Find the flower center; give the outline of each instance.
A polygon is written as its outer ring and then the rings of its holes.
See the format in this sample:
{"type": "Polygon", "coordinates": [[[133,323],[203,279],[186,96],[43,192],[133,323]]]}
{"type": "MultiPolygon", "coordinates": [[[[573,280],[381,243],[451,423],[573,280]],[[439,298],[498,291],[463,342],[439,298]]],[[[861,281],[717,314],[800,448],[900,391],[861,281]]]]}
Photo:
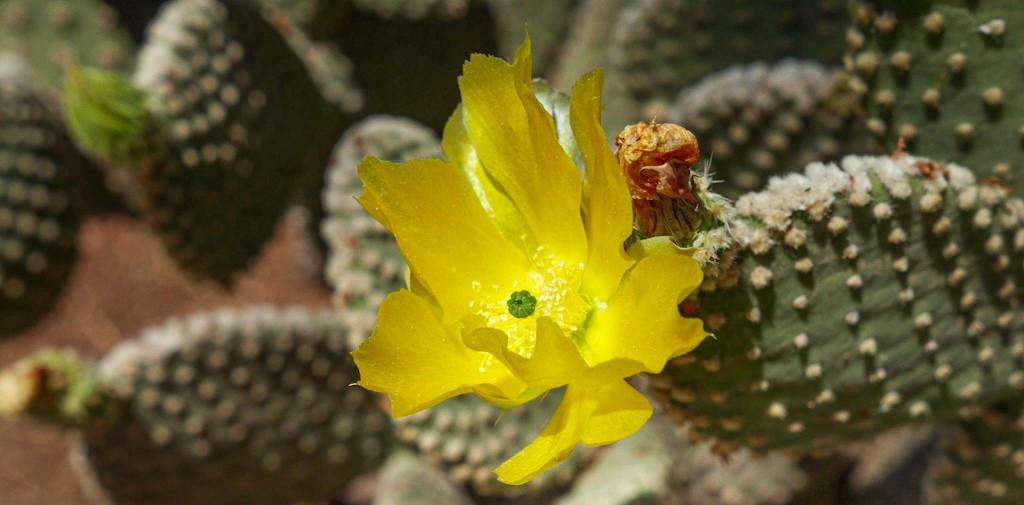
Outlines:
{"type": "Polygon", "coordinates": [[[520,319],[528,317],[534,313],[536,306],[537,300],[528,290],[521,290],[511,294],[507,302],[509,313],[515,317],[520,319]]]}
{"type": "MultiPolygon", "coordinates": [[[[510,349],[526,358],[531,356],[535,345],[537,318],[550,317],[564,332],[573,333],[580,329],[592,307],[592,303],[579,293],[579,288],[584,264],[570,264],[560,260],[540,246],[531,259],[533,266],[526,276],[513,285],[514,291],[505,299],[495,299],[482,293],[480,298],[491,299],[476,307],[488,326],[502,331],[508,336],[510,349]]],[[[490,356],[481,366],[486,367],[492,363],[490,356]]]]}

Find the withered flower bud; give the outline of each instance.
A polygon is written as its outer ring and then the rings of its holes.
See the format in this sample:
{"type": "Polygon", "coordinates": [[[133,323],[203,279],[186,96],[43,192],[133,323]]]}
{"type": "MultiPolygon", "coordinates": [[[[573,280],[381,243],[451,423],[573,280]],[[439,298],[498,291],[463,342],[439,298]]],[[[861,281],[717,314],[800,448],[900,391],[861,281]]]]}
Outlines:
{"type": "Polygon", "coordinates": [[[627,126],[616,138],[616,153],[620,167],[623,171],[633,199],[635,228],[643,238],[667,235],[685,243],[704,220],[705,211],[695,189],[691,168],[699,159],[699,147],[695,134],[677,124],[639,123],[627,126]]]}

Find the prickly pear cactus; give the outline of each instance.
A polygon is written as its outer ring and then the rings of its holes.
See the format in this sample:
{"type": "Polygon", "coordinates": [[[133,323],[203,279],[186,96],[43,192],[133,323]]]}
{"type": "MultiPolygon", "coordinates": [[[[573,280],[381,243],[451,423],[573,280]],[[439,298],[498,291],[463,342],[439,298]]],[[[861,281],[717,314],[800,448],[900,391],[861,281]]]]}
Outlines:
{"type": "Polygon", "coordinates": [[[343,116],[319,92],[299,57],[281,34],[253,8],[236,0],[177,0],[166,5],[150,27],[135,76],[135,85],[149,93],[146,105],[156,124],[156,143],[163,154],[133,161],[148,195],[145,216],[160,235],[170,254],[188,271],[223,282],[257,255],[293,196],[321,172],[344,125],[343,116]]]}
{"type": "MultiPolygon", "coordinates": [[[[61,118],[48,103],[48,96],[17,70],[9,68],[0,72],[0,337],[16,334],[32,326],[52,308],[67,278],[76,255],[75,236],[78,223],[78,215],[73,205],[72,173],[79,160],[64,130],[61,118]]],[[[16,65],[9,60],[5,65],[16,65]]]]}
{"type": "Polygon", "coordinates": [[[129,35],[117,26],[117,13],[100,0],[1,0],[0,5],[0,50],[12,50],[29,60],[33,69],[44,80],[55,87],[61,82],[64,66],[71,61],[76,60],[84,64],[112,70],[128,70],[134,58],[135,49],[129,35]]]}
{"type": "Polygon", "coordinates": [[[900,157],[846,157],[840,166],[815,163],[803,172],[772,180],[765,191],[746,195],[736,202],[734,215],[725,218],[736,241],[709,270],[698,298],[684,303],[684,310],[700,316],[715,337],[672,363],[653,381],[658,395],[678,422],[689,421],[697,434],[717,437],[722,451],[739,444],[765,449],[780,448],[825,455],[843,441],[855,440],[888,427],[932,418],[951,419],[960,408],[991,403],[1015,395],[1024,387],[1022,317],[1018,309],[1024,252],[1024,202],[1012,197],[1004,186],[977,181],[969,170],[904,155],[900,157]]]}
{"type": "Polygon", "coordinates": [[[350,386],[359,377],[348,353],[346,329],[329,314],[257,307],[204,313],[148,330],[139,339],[120,344],[99,365],[102,392],[116,402],[120,415],[94,421],[82,429],[75,463],[82,474],[117,505],[201,503],[288,505],[301,500],[321,500],[337,494],[349,480],[379,464],[390,444],[390,423],[372,393],[350,386]]]}
{"type": "Polygon", "coordinates": [[[636,102],[630,110],[612,112],[621,117],[620,124],[609,124],[611,130],[619,130],[625,123],[649,119],[674,98],[679,89],[713,72],[737,63],[764,61],[771,62],[786,57],[804,58],[829,63],[839,63],[842,53],[842,41],[829,35],[837,33],[846,22],[844,2],[837,0],[726,0],[639,0],[623,9],[610,35],[608,72],[610,84],[619,87],[636,102]]]}
{"type": "Polygon", "coordinates": [[[1001,175],[1009,177],[1018,193],[1024,190],[1020,167],[1024,165],[1024,118],[1019,114],[1024,108],[1024,81],[1021,77],[1021,54],[1024,49],[1024,13],[1019,2],[1012,0],[983,0],[968,2],[919,0],[903,2],[858,0],[853,4],[854,20],[847,36],[849,48],[847,67],[858,76],[850,85],[861,94],[866,114],[860,127],[874,138],[879,150],[888,151],[895,147],[899,138],[903,138],[909,151],[969,166],[979,176],[1001,175]]]}
{"type": "Polygon", "coordinates": [[[471,494],[483,500],[501,497],[522,499],[524,503],[537,503],[566,487],[584,463],[585,455],[579,449],[565,462],[522,486],[510,486],[497,482],[493,470],[536,437],[547,423],[561,399],[561,391],[551,393],[528,408],[511,409],[505,412],[471,397],[455,397],[434,407],[395,421],[398,438],[417,449],[427,460],[441,467],[450,478],[467,486],[471,494]]]}
{"type": "Polygon", "coordinates": [[[666,117],[669,122],[688,126],[700,138],[716,180],[723,181],[713,189],[732,200],[749,191],[762,189],[769,178],[797,166],[803,166],[811,162],[833,160],[846,152],[852,142],[853,112],[851,103],[846,103],[835,72],[816,62],[795,60],[784,60],[773,65],[761,63],[732,67],[716,73],[681,91],[666,117]]]}
{"type": "Polygon", "coordinates": [[[1024,499],[1024,425],[1021,421],[1019,402],[1015,408],[987,410],[957,423],[947,434],[943,453],[935,458],[930,468],[931,480],[926,487],[928,505],[960,505],[975,504],[979,505],[1017,503],[1024,499]]]}

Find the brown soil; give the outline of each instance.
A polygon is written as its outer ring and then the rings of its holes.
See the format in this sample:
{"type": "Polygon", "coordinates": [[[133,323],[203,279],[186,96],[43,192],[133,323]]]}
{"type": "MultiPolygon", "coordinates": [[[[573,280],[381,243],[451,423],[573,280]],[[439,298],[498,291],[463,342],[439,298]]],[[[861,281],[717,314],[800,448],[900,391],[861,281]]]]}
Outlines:
{"type": "MultiPolygon", "coordinates": [[[[91,219],[84,223],[79,236],[80,258],[59,302],[50,315],[29,332],[0,342],[0,368],[40,348],[47,346],[71,346],[86,355],[100,356],[118,342],[136,335],[143,329],[172,317],[223,306],[241,306],[255,303],[281,306],[296,305],[325,308],[330,302],[329,291],[319,279],[320,262],[314,247],[297,219],[289,218],[282,221],[274,238],[251,268],[239,276],[231,289],[188,278],[164,253],[156,237],[139,222],[123,217],[108,216],[91,219]]],[[[62,434],[52,429],[23,421],[0,420],[0,494],[5,505],[94,505],[81,491],[67,461],[67,445],[62,434]]]]}

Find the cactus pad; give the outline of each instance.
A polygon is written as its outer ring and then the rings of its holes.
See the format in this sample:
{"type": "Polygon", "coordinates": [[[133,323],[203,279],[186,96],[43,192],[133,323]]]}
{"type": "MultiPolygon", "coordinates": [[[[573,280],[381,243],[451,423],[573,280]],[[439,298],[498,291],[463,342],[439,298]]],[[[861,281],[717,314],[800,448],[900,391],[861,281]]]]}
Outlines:
{"type": "Polygon", "coordinates": [[[860,127],[874,138],[877,150],[888,151],[896,147],[899,138],[903,138],[909,151],[970,167],[980,176],[998,175],[1011,178],[1018,195],[1024,187],[1024,89],[1021,55],[1024,50],[1024,11],[1015,0],[943,1],[912,1],[902,2],[857,0],[854,4],[856,19],[847,36],[849,47],[847,67],[857,75],[850,86],[861,94],[866,115],[860,127]]]}
{"type": "Polygon", "coordinates": [[[48,104],[46,94],[19,75],[11,75],[0,71],[0,337],[23,331],[35,323],[52,308],[76,257],[75,236],[78,219],[73,204],[71,180],[74,164],[79,162],[67,137],[60,118],[48,104]]]}
{"type": "Polygon", "coordinates": [[[82,430],[78,468],[91,476],[114,502],[121,505],[200,503],[288,505],[299,500],[325,499],[335,494],[351,479],[381,462],[390,441],[390,423],[371,392],[350,386],[359,377],[348,353],[346,330],[328,314],[314,314],[298,309],[283,311],[257,307],[204,313],[148,330],[138,340],[126,342],[114,349],[100,364],[101,384],[119,404],[122,416],[95,421],[82,430]]]}
{"type": "Polygon", "coordinates": [[[177,0],[165,6],[150,28],[135,76],[135,84],[151,93],[148,103],[154,117],[164,155],[139,162],[142,182],[148,195],[145,217],[161,236],[168,250],[187,270],[223,282],[257,255],[289,203],[289,199],[326,166],[330,151],[343,126],[342,113],[322,97],[302,62],[283,36],[254,9],[235,0],[177,0]]]}
{"type": "Polygon", "coordinates": [[[758,61],[772,62],[785,57],[805,58],[828,63],[839,62],[842,52],[842,41],[827,36],[838,31],[845,22],[844,2],[836,0],[726,0],[639,0],[624,8],[611,34],[609,80],[620,86],[641,107],[627,112],[626,121],[647,120],[673,98],[679,89],[711,73],[733,64],[758,61]]]}
{"type": "Polygon", "coordinates": [[[771,180],[767,190],[740,198],[729,221],[736,243],[709,272],[698,298],[683,305],[701,317],[715,338],[708,339],[692,353],[673,361],[653,383],[676,421],[691,420],[695,433],[717,437],[723,451],[741,443],[757,448],[784,448],[826,455],[844,441],[855,440],[888,427],[933,418],[950,419],[963,407],[988,404],[1019,393],[1024,386],[1022,318],[1018,307],[1024,254],[1024,202],[1009,196],[1004,185],[977,182],[969,170],[904,155],[895,160],[887,157],[846,157],[841,164],[810,164],[805,172],[771,180]]]}

